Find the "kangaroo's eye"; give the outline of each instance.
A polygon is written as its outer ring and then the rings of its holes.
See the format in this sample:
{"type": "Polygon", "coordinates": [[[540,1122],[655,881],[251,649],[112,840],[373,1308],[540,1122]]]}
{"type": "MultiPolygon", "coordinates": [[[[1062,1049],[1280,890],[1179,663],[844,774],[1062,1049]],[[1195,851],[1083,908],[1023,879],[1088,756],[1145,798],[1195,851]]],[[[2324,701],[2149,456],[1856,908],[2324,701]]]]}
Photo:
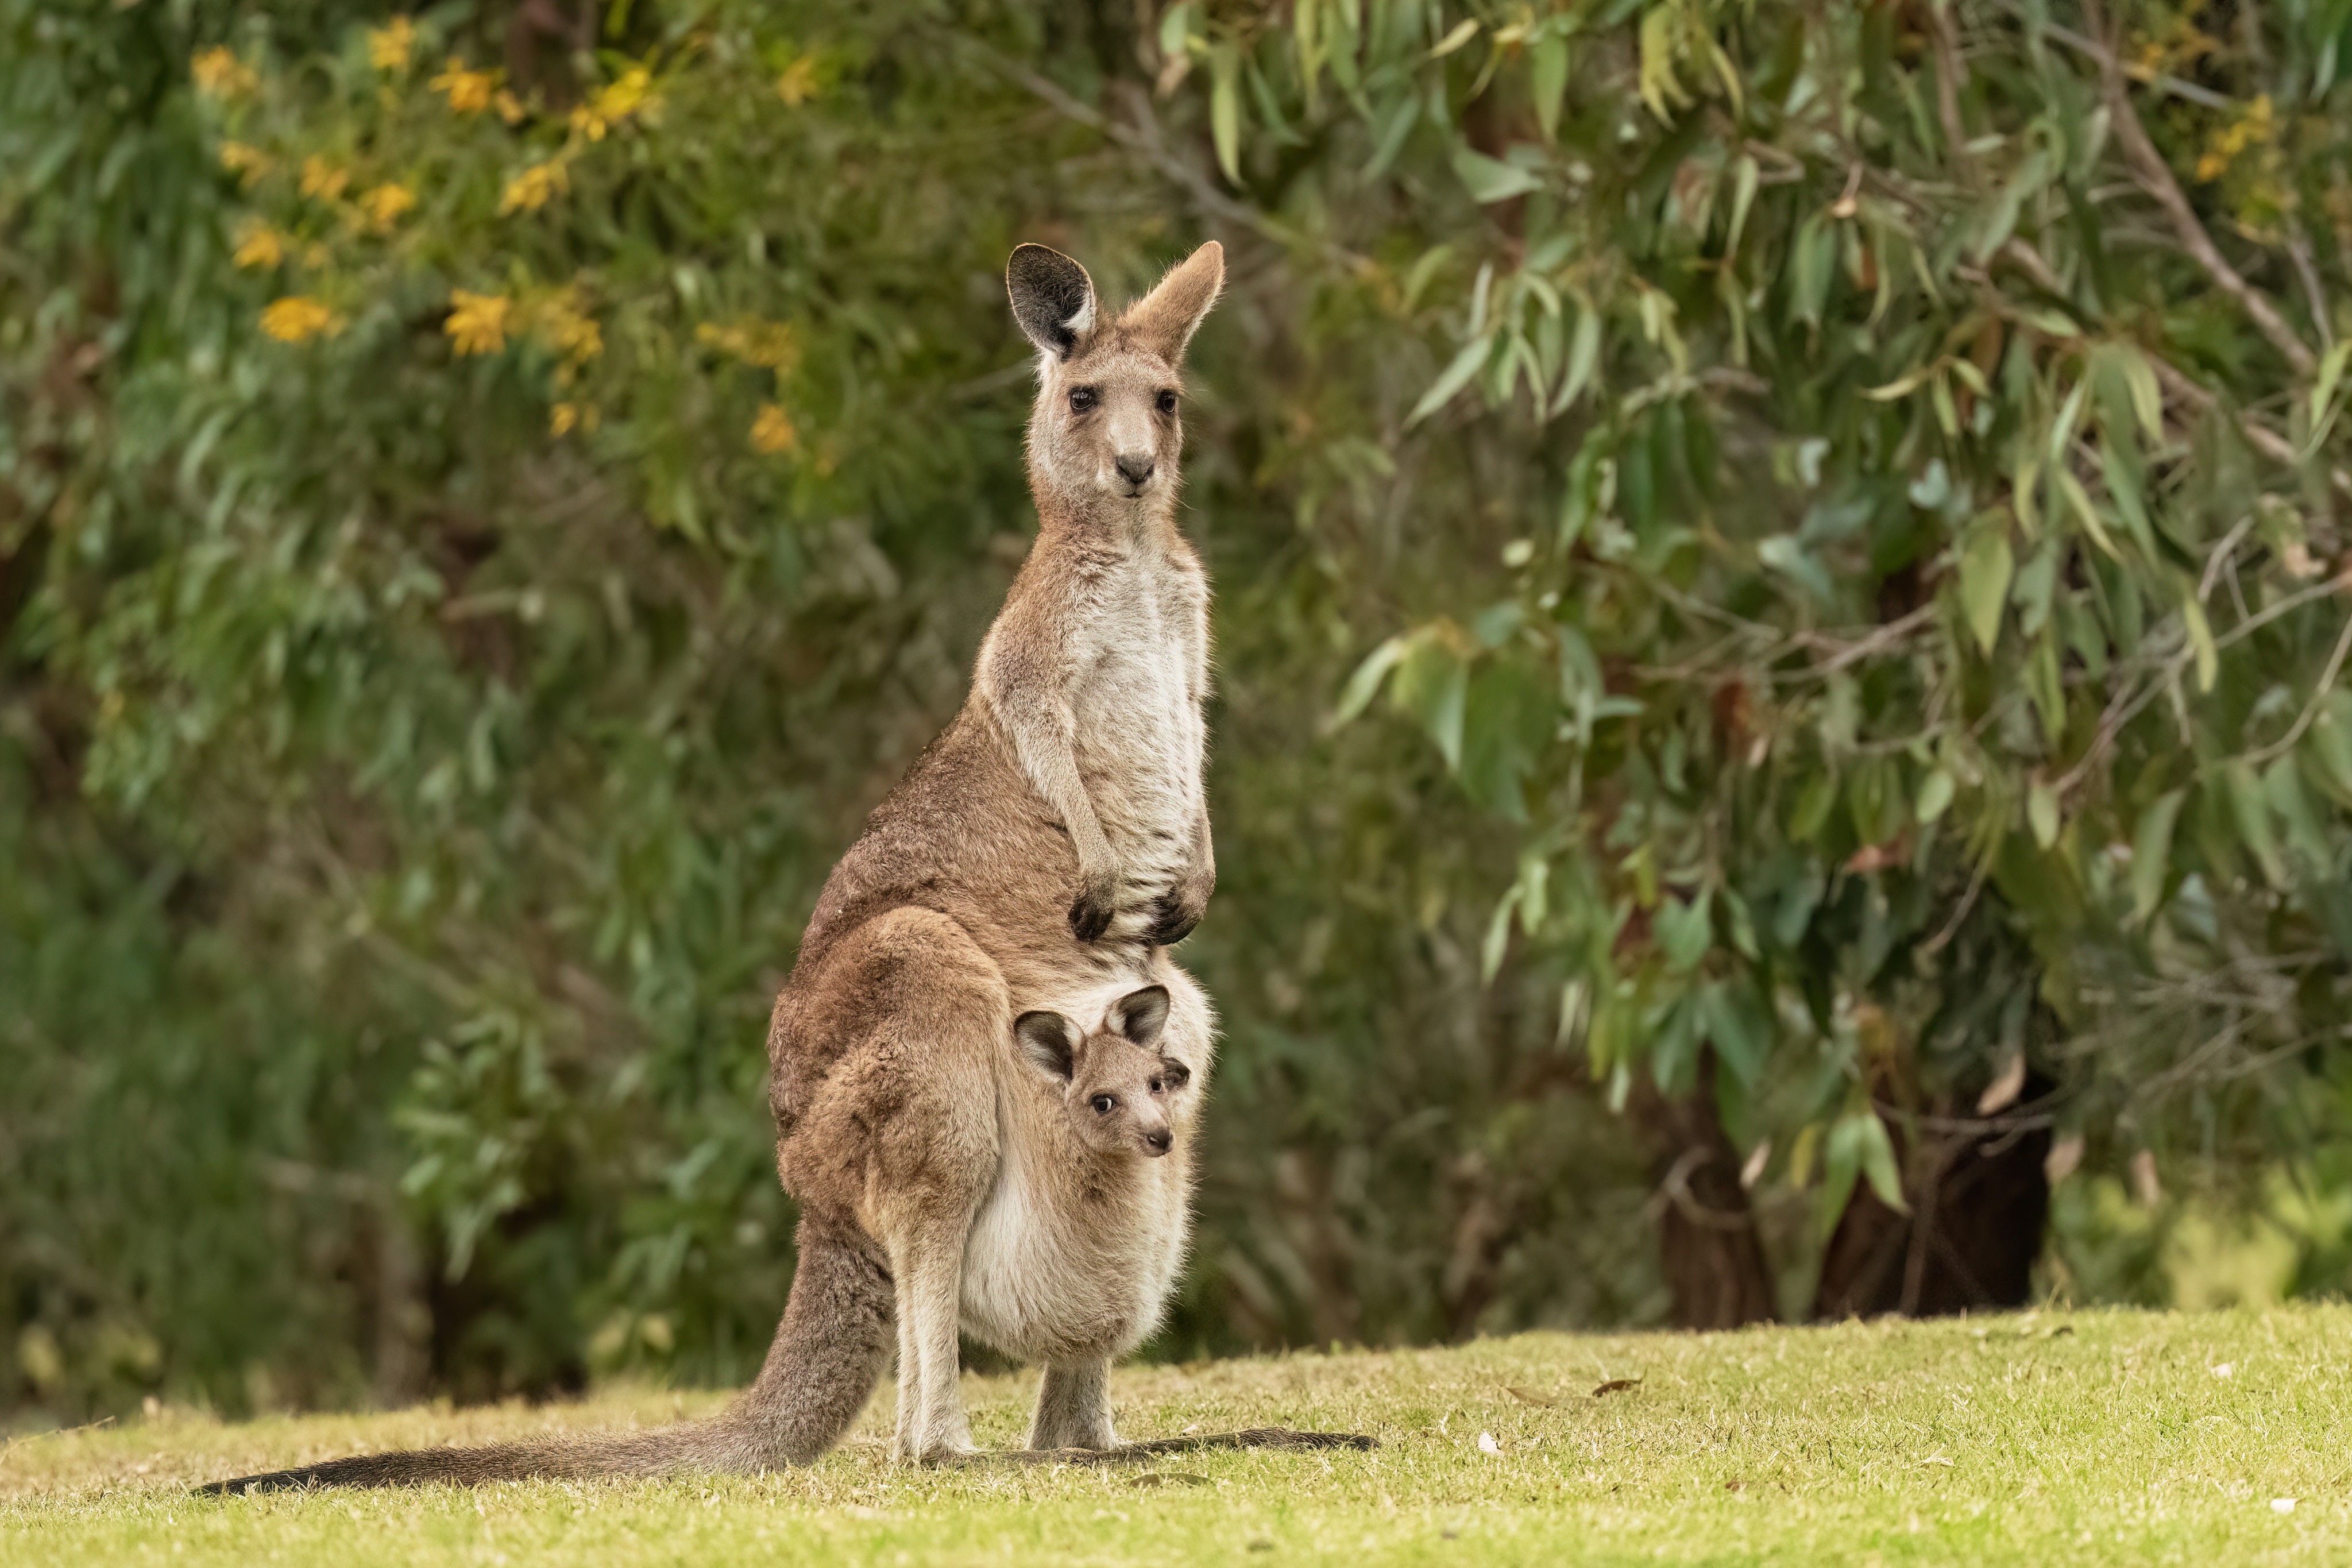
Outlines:
{"type": "Polygon", "coordinates": [[[1155,1095],[1160,1094],[1164,1089],[1164,1080],[1160,1078],[1153,1078],[1148,1080],[1148,1089],[1155,1095]]]}
{"type": "Polygon", "coordinates": [[[1073,413],[1083,413],[1094,407],[1098,401],[1098,394],[1096,388],[1088,386],[1078,386],[1071,389],[1068,395],[1069,404],[1073,413]]]}
{"type": "Polygon", "coordinates": [[[1163,415],[1174,415],[1178,403],[1177,394],[1171,390],[1162,390],[1158,394],[1157,404],[1159,411],[1163,415]]]}
{"type": "Polygon", "coordinates": [[[1108,1116],[1118,1107],[1118,1100],[1110,1095],[1105,1094],[1094,1097],[1090,1103],[1097,1115],[1108,1116]]]}

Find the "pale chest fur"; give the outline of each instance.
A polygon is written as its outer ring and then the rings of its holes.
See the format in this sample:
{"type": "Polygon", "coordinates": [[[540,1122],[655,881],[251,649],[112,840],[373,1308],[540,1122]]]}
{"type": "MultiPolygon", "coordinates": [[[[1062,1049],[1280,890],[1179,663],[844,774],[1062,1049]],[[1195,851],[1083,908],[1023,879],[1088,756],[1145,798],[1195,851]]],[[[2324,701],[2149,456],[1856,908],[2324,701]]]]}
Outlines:
{"type": "Polygon", "coordinates": [[[1156,1329],[1180,1271],[1188,1237],[1191,1161],[1184,1143],[1162,1159],[1124,1158],[1087,1165],[1051,1147],[1052,1128],[1023,1125],[1017,1117],[1008,1121],[1003,1164],[968,1236],[960,1310],[966,1331],[1008,1353],[1034,1362],[1067,1363],[1125,1354],[1156,1329]]]}
{"type": "Polygon", "coordinates": [[[1106,571],[1090,585],[1088,612],[1076,627],[1070,657],[1074,752],[1082,780],[1134,894],[1150,896],[1173,886],[1190,866],[1203,801],[1208,588],[1196,563],[1140,552],[1106,571]]]}

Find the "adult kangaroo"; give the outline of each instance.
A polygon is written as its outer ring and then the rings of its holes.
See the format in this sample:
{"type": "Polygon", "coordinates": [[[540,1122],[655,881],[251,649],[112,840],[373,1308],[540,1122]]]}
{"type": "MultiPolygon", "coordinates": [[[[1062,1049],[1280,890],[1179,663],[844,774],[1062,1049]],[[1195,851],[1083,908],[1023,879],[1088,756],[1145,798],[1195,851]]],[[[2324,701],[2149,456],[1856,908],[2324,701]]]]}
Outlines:
{"type": "Polygon", "coordinates": [[[1108,1099],[1084,1064],[1110,1062],[1189,1105],[1212,1066],[1213,1021],[1206,997],[1162,950],[1200,921],[1215,878],[1202,777],[1208,674],[1207,580],[1176,522],[1182,353],[1223,287],[1223,252],[1206,243],[1121,314],[1105,312],[1084,268],[1043,246],[1020,246],[1006,269],[1013,311],[1040,356],[1027,453],[1040,533],[981,650],[967,703],[877,810],[823,888],[768,1035],[780,1177],[801,1206],[796,1274],[776,1337],[757,1382],[718,1418],[657,1431],[494,1447],[362,1456],[216,1484],[211,1490],[656,1472],[690,1466],[744,1471],[813,1461],[837,1442],[867,1401],[897,1335],[899,1455],[933,1461],[972,1451],[959,1394],[958,1328],[1046,1362],[1031,1447],[1108,1447],[1113,1437],[1105,1373],[1156,1325],[1186,1239],[1190,1163],[1132,1139],[1094,1152],[1134,1162],[1137,1201],[1107,1237],[1068,1210],[1088,1181],[1022,1175],[1074,1169],[1065,1100],[1108,1099]],[[1050,1042],[1067,1037],[1060,1075],[1050,1042]]]}

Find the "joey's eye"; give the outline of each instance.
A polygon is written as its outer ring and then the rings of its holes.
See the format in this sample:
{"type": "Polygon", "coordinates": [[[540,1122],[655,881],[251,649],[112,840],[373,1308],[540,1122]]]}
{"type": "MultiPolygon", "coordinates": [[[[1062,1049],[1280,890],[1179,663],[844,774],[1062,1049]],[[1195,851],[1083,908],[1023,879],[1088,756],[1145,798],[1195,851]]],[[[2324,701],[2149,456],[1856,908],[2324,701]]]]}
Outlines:
{"type": "Polygon", "coordinates": [[[1157,406],[1160,413],[1172,416],[1176,411],[1178,401],[1177,394],[1171,390],[1163,390],[1159,393],[1157,399],[1157,406]]]}
{"type": "Polygon", "coordinates": [[[1074,413],[1083,413],[1094,407],[1098,400],[1098,394],[1096,388],[1088,386],[1078,386],[1071,389],[1068,395],[1069,405],[1074,413]]]}
{"type": "Polygon", "coordinates": [[[1164,1079],[1156,1077],[1148,1080],[1148,1088],[1150,1092],[1156,1095],[1164,1091],[1164,1079]]]}
{"type": "Polygon", "coordinates": [[[1092,1108],[1098,1116],[1108,1116],[1117,1108],[1118,1102],[1115,1097],[1107,1094],[1095,1096],[1091,1101],[1092,1108]]]}

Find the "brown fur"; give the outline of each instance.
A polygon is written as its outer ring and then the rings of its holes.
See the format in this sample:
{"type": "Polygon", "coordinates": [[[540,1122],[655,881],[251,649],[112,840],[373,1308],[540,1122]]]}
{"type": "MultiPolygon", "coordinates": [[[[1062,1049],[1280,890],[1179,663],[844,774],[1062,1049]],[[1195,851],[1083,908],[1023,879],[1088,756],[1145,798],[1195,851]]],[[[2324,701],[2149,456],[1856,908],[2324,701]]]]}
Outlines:
{"type": "Polygon", "coordinates": [[[763,1373],[723,1416],[695,1426],[538,1445],[373,1456],[219,1483],[209,1490],[646,1473],[698,1466],[742,1471],[811,1461],[836,1441],[866,1403],[897,1326],[901,1455],[932,1460],[971,1451],[958,1392],[958,1327],[1046,1363],[1032,1444],[1046,1447],[1108,1446],[1108,1364],[1151,1331],[1181,1256],[1191,1178],[1187,1121],[1212,1064],[1213,1020],[1205,995],[1162,950],[1198,921],[1215,879],[1202,774],[1207,675],[1206,575],[1173,521],[1181,427],[1174,409],[1182,350],[1223,284],[1222,250],[1209,243],[1121,317],[1105,318],[1082,268],[1040,247],[1020,247],[1007,272],[1015,315],[1041,352],[1028,460],[1041,531],[982,651],[968,703],[875,813],[824,886],[772,1016],[769,1043],[780,1177],[802,1205],[800,1264],[763,1373]],[[1169,1155],[1091,1142],[1069,1107],[1080,1082],[1139,1093],[1170,1133],[1169,1155]],[[1054,1083],[1015,1038],[1015,1015],[1043,1009],[1106,1021],[1079,1042],[1069,1083],[1054,1083]],[[1149,1054],[1132,1040],[1135,999],[1150,990],[1165,999],[1149,1054]],[[1150,1097],[1151,1077],[1181,1088],[1150,1097]]]}

